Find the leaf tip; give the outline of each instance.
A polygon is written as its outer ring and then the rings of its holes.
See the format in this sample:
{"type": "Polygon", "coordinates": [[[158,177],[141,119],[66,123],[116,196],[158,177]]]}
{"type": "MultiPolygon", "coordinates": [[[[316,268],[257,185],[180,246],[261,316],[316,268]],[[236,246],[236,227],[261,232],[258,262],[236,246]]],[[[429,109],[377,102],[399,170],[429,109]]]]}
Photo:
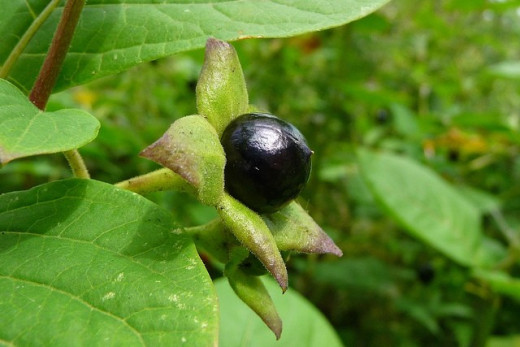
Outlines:
{"type": "Polygon", "coordinates": [[[335,255],[339,257],[343,257],[343,253],[342,251],[327,234],[323,232],[321,239],[318,243],[318,253],[327,253],[335,255]]]}
{"type": "Polygon", "coordinates": [[[288,288],[288,273],[285,264],[280,255],[279,261],[277,260],[274,264],[270,264],[263,262],[266,260],[259,260],[265,264],[264,265],[269,272],[273,277],[279,285],[282,290],[282,293],[285,293],[288,288]]]}
{"type": "Polygon", "coordinates": [[[272,324],[268,324],[268,326],[275,335],[277,341],[278,340],[281,338],[282,328],[283,323],[279,317],[278,316],[276,321],[271,323],[272,324]]]}
{"type": "Polygon", "coordinates": [[[285,272],[284,270],[283,273],[275,275],[275,278],[282,290],[282,293],[284,293],[287,291],[288,287],[288,277],[287,272],[284,267],[285,272]]]}

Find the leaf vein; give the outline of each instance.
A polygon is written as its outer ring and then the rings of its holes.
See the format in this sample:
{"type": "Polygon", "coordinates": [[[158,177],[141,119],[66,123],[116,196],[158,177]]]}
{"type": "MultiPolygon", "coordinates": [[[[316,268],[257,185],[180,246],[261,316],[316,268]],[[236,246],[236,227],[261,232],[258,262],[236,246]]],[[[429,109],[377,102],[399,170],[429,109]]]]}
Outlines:
{"type": "Polygon", "coordinates": [[[58,293],[68,297],[84,305],[92,310],[106,315],[114,319],[129,328],[131,332],[135,334],[138,338],[143,346],[146,345],[140,332],[130,324],[123,318],[116,315],[108,311],[103,310],[100,308],[93,305],[79,297],[56,287],[46,284],[24,279],[16,278],[16,277],[0,275],[0,278],[7,279],[29,284],[34,286],[38,286],[58,293]]]}

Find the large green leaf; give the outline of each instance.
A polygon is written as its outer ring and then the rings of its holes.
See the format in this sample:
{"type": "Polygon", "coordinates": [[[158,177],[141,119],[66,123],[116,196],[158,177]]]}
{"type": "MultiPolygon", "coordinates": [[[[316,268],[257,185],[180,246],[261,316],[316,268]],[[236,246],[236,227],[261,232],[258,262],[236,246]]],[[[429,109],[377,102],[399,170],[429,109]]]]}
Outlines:
{"type": "Polygon", "coordinates": [[[78,148],[94,139],[97,135],[100,125],[97,119],[84,111],[76,109],[65,109],[55,112],[44,112],[35,107],[21,91],[5,80],[0,79],[0,166],[14,159],[33,155],[60,152],[78,148]]]}
{"type": "Polygon", "coordinates": [[[282,295],[274,281],[264,279],[264,283],[273,300],[283,322],[283,331],[280,340],[276,341],[275,337],[258,316],[244,303],[240,301],[231,288],[226,279],[220,279],[215,282],[220,304],[220,331],[219,340],[221,346],[246,346],[250,347],[287,346],[309,347],[316,346],[338,347],[343,345],[331,326],[320,312],[302,296],[291,290],[282,295]]]}
{"type": "Polygon", "coordinates": [[[481,250],[482,238],[480,226],[480,216],[478,210],[447,183],[429,169],[407,158],[385,153],[376,153],[361,149],[358,153],[361,173],[375,197],[402,226],[412,235],[440,251],[453,260],[463,265],[477,265],[478,259],[474,255],[481,250]]]}
{"type": "MultiPolygon", "coordinates": [[[[155,59],[183,51],[203,47],[207,38],[211,36],[226,41],[249,37],[285,37],[342,25],[371,13],[390,0],[344,0],[340,1],[320,0],[285,0],[281,1],[267,0],[257,1],[199,0],[195,1],[165,0],[160,3],[155,0],[89,0],[85,7],[56,88],[61,89],[125,70],[138,63],[155,59]]],[[[34,15],[40,12],[49,0],[34,0],[29,3],[25,0],[2,1],[8,4],[0,13],[0,36],[0,64],[4,60],[34,19],[34,15]]],[[[41,65],[61,13],[60,7],[50,17],[33,39],[14,67],[10,78],[26,89],[30,89],[41,65]]]]}
{"type": "Polygon", "coordinates": [[[0,195],[0,341],[15,345],[179,345],[184,342],[194,346],[214,346],[217,336],[217,301],[210,279],[202,264],[190,239],[172,232],[175,226],[169,213],[138,195],[97,181],[74,179],[47,184],[25,191],[0,195]]]}

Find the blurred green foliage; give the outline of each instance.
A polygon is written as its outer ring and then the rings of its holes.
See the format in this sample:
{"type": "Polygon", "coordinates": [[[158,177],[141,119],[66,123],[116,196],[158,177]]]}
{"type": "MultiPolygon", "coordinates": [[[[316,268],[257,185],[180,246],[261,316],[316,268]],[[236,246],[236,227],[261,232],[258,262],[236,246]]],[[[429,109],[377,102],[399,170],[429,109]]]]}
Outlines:
{"type": "MultiPolygon", "coordinates": [[[[520,227],[520,136],[520,59],[520,1],[453,0],[425,1],[402,0],[393,2],[376,13],[344,27],[287,39],[244,40],[234,43],[245,72],[251,103],[295,124],[303,132],[315,153],[311,181],[299,200],[344,251],[344,258],[292,255],[289,262],[291,285],[316,304],[335,326],[347,346],[397,346],[469,346],[474,339],[473,330],[486,314],[482,304],[488,292],[467,271],[404,233],[376,204],[359,176],[354,151],[360,145],[402,153],[432,168],[450,182],[475,188],[472,196],[486,213],[483,222],[486,235],[500,240],[499,226],[485,206],[499,207],[505,223],[517,231],[520,227]]],[[[201,50],[138,66],[126,73],[54,95],[48,109],[80,106],[95,115],[102,123],[99,137],[81,150],[94,179],[115,182],[156,169],[157,165],[138,156],[139,152],[158,138],[176,118],[195,113],[195,86],[204,56],[201,50]]],[[[17,160],[1,170],[0,192],[23,189],[70,175],[60,155],[17,160]]],[[[162,192],[148,197],[172,210],[179,222],[189,225],[202,224],[216,215],[213,209],[202,206],[188,196],[180,193],[162,192]]],[[[492,332],[495,336],[520,334],[520,304],[503,298],[492,332]]],[[[520,268],[513,268],[513,274],[520,274],[520,268]]]]}

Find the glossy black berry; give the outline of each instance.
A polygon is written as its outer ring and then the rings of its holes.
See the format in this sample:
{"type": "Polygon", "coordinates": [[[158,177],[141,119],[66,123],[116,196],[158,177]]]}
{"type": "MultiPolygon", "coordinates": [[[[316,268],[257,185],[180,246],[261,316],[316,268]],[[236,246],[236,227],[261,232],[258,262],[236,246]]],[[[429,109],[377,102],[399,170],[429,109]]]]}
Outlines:
{"type": "Polygon", "coordinates": [[[226,154],[225,185],[227,192],[255,211],[263,213],[275,212],[297,196],[308,181],[311,168],[311,153],[302,134],[292,125],[272,115],[257,113],[251,113],[239,116],[228,125],[220,139],[226,154]]]}
{"type": "Polygon", "coordinates": [[[375,119],[377,123],[382,124],[387,124],[389,121],[391,117],[391,116],[388,110],[386,109],[379,109],[376,114],[376,115],[375,119]]]}
{"type": "Polygon", "coordinates": [[[434,279],[435,275],[435,271],[432,265],[428,263],[424,263],[426,264],[422,264],[417,268],[416,273],[417,271],[417,276],[422,283],[424,284],[428,284],[434,279]]]}

